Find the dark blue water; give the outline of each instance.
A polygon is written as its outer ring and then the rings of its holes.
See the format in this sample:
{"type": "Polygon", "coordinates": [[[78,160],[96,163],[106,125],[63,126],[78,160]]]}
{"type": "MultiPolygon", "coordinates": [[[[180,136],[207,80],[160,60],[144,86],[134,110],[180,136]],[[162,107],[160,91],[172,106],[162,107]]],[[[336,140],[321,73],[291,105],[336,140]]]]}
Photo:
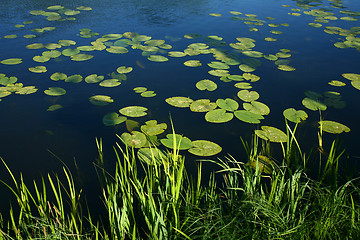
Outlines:
{"type": "MultiPolygon", "coordinates": [[[[271,112],[260,125],[269,125],[285,130],[283,111],[287,108],[304,109],[310,117],[299,129],[299,138],[308,139],[304,145],[309,148],[316,144],[318,113],[307,109],[301,103],[306,90],[321,92],[338,91],[347,105],[344,109],[329,108],[321,115],[327,120],[337,121],[350,127],[352,132],[340,135],[352,156],[356,156],[360,131],[358,124],[360,120],[359,107],[360,91],[352,87],[349,80],[342,78],[341,73],[360,73],[360,51],[354,48],[338,49],[333,44],[346,38],[338,35],[329,35],[323,31],[326,26],[336,26],[346,29],[360,26],[359,21],[331,20],[318,29],[307,25],[314,21],[315,17],[302,13],[314,9],[324,9],[333,13],[338,18],[349,15],[338,11],[349,10],[360,13],[360,2],[355,0],[342,1],[342,8],[333,8],[330,1],[253,0],[184,0],[161,1],[157,0],[135,1],[98,0],[76,1],[2,0],[0,7],[0,60],[11,58],[23,58],[23,63],[14,66],[0,65],[0,73],[15,77],[26,86],[36,86],[38,92],[28,95],[12,95],[2,98],[0,105],[0,155],[16,172],[21,171],[30,179],[42,173],[60,170],[62,164],[48,152],[53,152],[67,164],[72,165],[76,161],[81,172],[80,182],[86,187],[94,181],[95,172],[92,164],[97,154],[95,138],[102,138],[110,161],[112,156],[112,147],[117,139],[115,135],[127,131],[124,124],[113,127],[105,127],[102,122],[102,117],[109,112],[116,112],[121,108],[134,105],[147,107],[149,111],[147,116],[135,119],[141,123],[153,119],[170,125],[169,114],[172,118],[177,132],[183,134],[193,140],[204,139],[218,143],[224,149],[217,157],[222,157],[228,153],[241,160],[244,155],[240,135],[248,140],[259,126],[242,122],[235,118],[231,122],[220,124],[206,123],[203,113],[194,113],[187,109],[175,108],[166,103],[164,99],[175,96],[185,96],[195,100],[205,98],[215,101],[220,98],[235,98],[239,90],[233,86],[235,82],[226,83],[207,73],[211,68],[206,65],[215,60],[211,54],[176,58],[168,57],[170,61],[162,63],[152,62],[142,55],[140,50],[129,49],[128,54],[112,54],[105,51],[88,52],[95,58],[82,62],[74,62],[63,56],[45,63],[34,62],[32,58],[47,49],[31,50],[24,47],[32,43],[55,43],[62,39],[75,40],[77,46],[86,45],[105,34],[133,32],[150,36],[154,39],[163,39],[173,47],[170,51],[183,51],[191,43],[204,42],[205,37],[211,35],[221,36],[226,44],[220,47],[243,58],[247,57],[229,47],[229,43],[235,43],[238,36],[256,39],[254,50],[273,55],[283,49],[291,49],[290,65],[297,71],[287,72],[278,70],[273,62],[261,58],[262,65],[253,73],[261,77],[260,81],[253,83],[253,89],[261,95],[259,101],[270,106],[271,112]],[[104,88],[96,84],[55,82],[49,76],[55,72],[62,72],[68,75],[79,74],[85,77],[93,73],[106,76],[120,66],[131,66],[135,68],[119,86],[114,88],[104,88]],[[57,4],[72,9],[82,5],[91,7],[93,11],[81,11],[74,21],[47,21],[45,16],[32,16],[30,10],[45,10],[49,6],[57,4]],[[229,10],[243,13],[237,17],[248,18],[243,14],[254,14],[263,26],[247,25],[241,20],[233,20],[229,10]],[[194,84],[205,77],[217,83],[218,89],[213,92],[198,91],[194,84]],[[100,94],[111,96],[115,102],[103,107],[95,106],[88,101],[89,97],[100,94]],[[142,98],[131,89],[142,85],[156,92],[158,96],[151,98],[142,98]],[[46,96],[43,91],[54,86],[65,88],[68,94],[58,97],[46,96]],[[55,31],[43,33],[32,39],[23,38],[24,34],[34,34],[30,29],[55,26],[55,31]],[[78,34],[81,28],[88,28],[100,35],[90,38],[83,38],[78,34]],[[47,73],[30,73],[27,68],[39,65],[47,66],[47,73]],[[190,68],[183,65],[186,60],[201,60],[202,67],[190,68]],[[334,87],[327,84],[330,80],[340,80],[346,83],[346,87],[334,87]],[[52,112],[45,111],[51,104],[60,104],[65,108],[52,112]],[[183,36],[190,33],[202,34],[201,39],[187,39],[183,36]],[[34,21],[22,28],[13,27],[25,21],[34,21]],[[279,24],[286,23],[290,26],[269,27],[269,23],[279,24]],[[17,34],[16,39],[5,39],[5,35],[17,34]],[[277,42],[265,42],[266,37],[276,38],[277,42]],[[284,34],[274,35],[270,30],[279,30],[284,34]],[[209,16],[210,12],[223,15],[219,17],[209,16]],[[297,12],[299,8],[300,17],[287,14],[297,12]],[[249,31],[253,26],[259,31],[249,31]]],[[[230,67],[231,74],[242,74],[237,65],[230,67]]],[[[325,141],[333,141],[334,135],[325,134],[325,141]]],[[[352,15],[359,20],[359,14],[352,15]]],[[[5,175],[2,168],[1,178],[5,175]]]]}

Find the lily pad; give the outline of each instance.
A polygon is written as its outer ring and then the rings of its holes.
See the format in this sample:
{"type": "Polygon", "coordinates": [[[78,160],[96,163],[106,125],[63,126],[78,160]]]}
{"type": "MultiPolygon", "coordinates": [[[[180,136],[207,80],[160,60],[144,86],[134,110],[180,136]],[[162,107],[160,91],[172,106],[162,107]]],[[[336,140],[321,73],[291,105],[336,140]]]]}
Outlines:
{"type": "Polygon", "coordinates": [[[200,80],[200,81],[196,83],[196,86],[199,90],[204,91],[204,90],[213,91],[217,88],[217,84],[210,80],[206,79],[202,80],[200,80]]]}
{"type": "Polygon", "coordinates": [[[142,93],[148,90],[147,89],[146,87],[137,87],[133,89],[135,92],[136,93],[142,93]]]}
{"type": "Polygon", "coordinates": [[[261,115],[251,112],[244,110],[239,110],[234,112],[235,117],[236,117],[240,120],[248,123],[257,124],[261,122],[259,121],[265,118],[261,115]]]}
{"type": "Polygon", "coordinates": [[[55,111],[59,109],[63,108],[63,106],[59,104],[55,104],[50,106],[49,106],[47,110],[45,111],[55,111]]]}
{"type": "Polygon", "coordinates": [[[42,56],[50,58],[56,58],[60,56],[61,56],[61,52],[57,50],[53,50],[49,51],[44,51],[42,54],[42,56]]]}
{"type": "Polygon", "coordinates": [[[256,51],[243,51],[242,54],[243,54],[250,57],[259,58],[263,57],[263,53],[256,51]]]}
{"type": "Polygon", "coordinates": [[[146,116],[147,114],[147,112],[146,112],[148,109],[144,107],[140,106],[127,106],[129,107],[125,107],[119,110],[120,113],[128,117],[139,117],[146,116]]]}
{"type": "Polygon", "coordinates": [[[235,100],[228,98],[224,99],[218,99],[216,100],[216,104],[222,109],[226,110],[227,111],[233,112],[237,110],[239,106],[239,105],[235,100]]]}
{"type": "Polygon", "coordinates": [[[259,137],[265,140],[269,140],[271,142],[279,142],[277,143],[283,142],[287,142],[287,135],[282,131],[281,130],[274,127],[268,126],[263,126],[262,125],[261,130],[255,130],[255,134],[259,137]]]}
{"type": "Polygon", "coordinates": [[[76,55],[72,55],[70,56],[72,61],[84,61],[92,59],[94,57],[93,55],[85,54],[74,54],[76,55]]]}
{"type": "Polygon", "coordinates": [[[343,132],[350,132],[350,128],[340,123],[332,121],[319,121],[320,127],[323,131],[334,134],[339,134],[343,132]]]}
{"type": "Polygon", "coordinates": [[[241,90],[237,93],[237,96],[242,100],[246,102],[251,102],[257,100],[259,98],[259,94],[255,91],[241,90]]]}
{"type": "Polygon", "coordinates": [[[7,59],[0,61],[0,63],[4,64],[5,65],[14,65],[22,63],[22,59],[20,58],[11,58],[7,59]]]}
{"type": "Polygon", "coordinates": [[[149,136],[153,136],[158,135],[164,132],[167,128],[167,124],[165,123],[158,124],[156,120],[151,120],[146,122],[145,121],[146,125],[141,125],[141,131],[147,135],[149,136]]]}
{"type": "Polygon", "coordinates": [[[256,114],[263,115],[268,115],[270,113],[270,109],[269,108],[266,104],[256,101],[252,101],[251,103],[243,103],[243,108],[248,111],[256,114]]]}
{"type": "Polygon", "coordinates": [[[119,116],[119,114],[115,112],[112,112],[107,114],[103,117],[102,121],[105,126],[112,126],[117,125],[121,123],[126,121],[128,119],[124,116],[119,116]]]}
{"type": "Polygon", "coordinates": [[[301,110],[296,111],[294,108],[290,108],[285,110],[284,110],[283,114],[286,119],[292,122],[297,123],[301,122],[302,121],[307,119],[308,117],[307,113],[305,111],[301,110]]]}
{"type": "Polygon", "coordinates": [[[133,69],[132,67],[120,66],[122,67],[118,67],[117,70],[118,73],[123,74],[130,73],[133,69]]]}
{"type": "Polygon", "coordinates": [[[182,136],[178,134],[167,134],[166,136],[167,138],[165,139],[161,139],[160,142],[165,146],[171,149],[186,150],[191,148],[192,147],[192,143],[190,139],[186,137],[182,136]]]}
{"type": "Polygon", "coordinates": [[[214,62],[209,63],[208,66],[215,69],[229,69],[230,67],[226,64],[222,62],[212,61],[214,62]]]}
{"type": "Polygon", "coordinates": [[[15,92],[17,94],[22,95],[26,95],[31,94],[37,92],[38,89],[35,88],[35,86],[26,86],[28,87],[23,87],[15,92]]]}
{"type": "Polygon", "coordinates": [[[359,90],[360,90],[360,80],[355,80],[357,81],[351,81],[351,85],[355,88],[359,90]]]}
{"type": "Polygon", "coordinates": [[[143,97],[146,97],[147,98],[156,96],[156,93],[153,91],[144,91],[146,92],[142,92],[140,95],[143,97]]]}
{"type": "Polygon", "coordinates": [[[130,135],[130,133],[123,133],[121,136],[121,138],[128,147],[140,148],[145,146],[147,142],[146,136],[142,133],[137,131],[132,131],[130,135]]]}
{"type": "Polygon", "coordinates": [[[302,104],[307,108],[311,110],[315,111],[319,110],[324,111],[327,109],[327,106],[323,103],[318,100],[310,98],[307,97],[302,100],[302,104]]]}
{"type": "Polygon", "coordinates": [[[239,69],[244,72],[252,72],[256,70],[255,68],[250,66],[246,64],[241,64],[240,66],[239,64],[239,69]]]}
{"type": "Polygon", "coordinates": [[[96,74],[92,74],[90,75],[85,78],[85,82],[88,83],[96,83],[101,82],[104,78],[104,76],[99,76],[96,74]]]}
{"type": "Polygon", "coordinates": [[[111,46],[111,47],[106,49],[107,52],[118,54],[123,54],[128,53],[128,49],[124,47],[120,46],[111,46]]]}
{"type": "Polygon", "coordinates": [[[168,58],[165,57],[160,55],[150,55],[148,58],[148,60],[156,62],[163,62],[168,61],[168,58]]]}
{"type": "Polygon", "coordinates": [[[115,87],[120,85],[121,83],[122,82],[118,80],[120,79],[106,79],[108,80],[104,80],[98,84],[101,86],[104,87],[115,87]]]}
{"type": "Polygon", "coordinates": [[[360,74],[350,73],[346,73],[342,74],[343,77],[351,81],[357,80],[360,81],[360,74]]]}
{"type": "Polygon", "coordinates": [[[168,55],[171,57],[182,57],[186,56],[186,53],[178,51],[170,51],[172,52],[168,52],[168,55]]]}
{"type": "Polygon", "coordinates": [[[229,75],[229,71],[227,70],[218,69],[214,70],[210,70],[208,73],[211,75],[220,77],[224,76],[228,76],[229,75]]]}
{"type": "Polygon", "coordinates": [[[165,99],[166,102],[171,105],[176,107],[185,108],[189,107],[193,100],[187,97],[173,97],[165,99]]]}
{"type": "Polygon", "coordinates": [[[208,99],[198,99],[200,100],[193,101],[190,105],[190,110],[194,112],[207,112],[212,110],[216,108],[217,107],[216,103],[210,102],[210,100],[208,99]]]}
{"type": "Polygon", "coordinates": [[[224,123],[229,121],[233,119],[234,114],[232,113],[225,112],[227,111],[223,109],[214,109],[216,110],[212,110],[206,113],[205,117],[206,121],[213,123],[224,123]]]}
{"type": "Polygon", "coordinates": [[[200,61],[198,60],[189,60],[185,62],[184,61],[184,65],[190,67],[198,67],[202,65],[200,61]]]}
{"type": "Polygon", "coordinates": [[[65,81],[65,82],[70,83],[78,83],[82,81],[83,79],[83,77],[81,75],[77,74],[73,75],[72,75],[66,78],[65,81]]]}
{"type": "Polygon", "coordinates": [[[238,82],[240,83],[236,83],[234,86],[241,89],[251,89],[252,87],[250,83],[244,82],[238,82]]]}
{"type": "Polygon", "coordinates": [[[110,103],[114,102],[114,101],[111,97],[103,95],[94,95],[89,98],[89,100],[93,105],[100,106],[105,106],[109,104],[110,103]]]}
{"type": "Polygon", "coordinates": [[[32,67],[28,68],[29,70],[30,71],[36,73],[42,73],[47,72],[47,70],[45,66],[35,66],[37,67],[32,67]]]}
{"type": "Polygon", "coordinates": [[[221,152],[222,150],[222,148],[217,144],[210,141],[204,140],[197,140],[192,142],[192,149],[191,147],[188,151],[192,154],[193,154],[197,156],[213,156],[221,152]]]}
{"type": "Polygon", "coordinates": [[[49,87],[49,89],[44,91],[45,94],[51,96],[59,96],[64,95],[66,94],[66,90],[62,88],[58,87],[49,87]]]}
{"type": "Polygon", "coordinates": [[[28,49],[39,49],[44,48],[44,45],[41,43],[32,43],[34,44],[30,44],[25,47],[28,49]]]}
{"type": "Polygon", "coordinates": [[[277,66],[279,70],[286,71],[293,71],[297,70],[293,67],[286,65],[279,65],[277,66]]]}
{"type": "Polygon", "coordinates": [[[69,48],[64,50],[63,49],[62,54],[65,56],[72,56],[80,53],[80,50],[76,48],[74,49],[69,48]]]}
{"type": "Polygon", "coordinates": [[[260,77],[254,74],[250,73],[243,73],[243,75],[242,75],[244,79],[252,82],[256,82],[260,80],[260,77]]]}
{"type": "Polygon", "coordinates": [[[49,61],[50,59],[50,57],[44,56],[34,56],[33,59],[35,62],[39,62],[43,63],[49,61]]]}
{"type": "Polygon", "coordinates": [[[342,86],[345,86],[346,84],[344,82],[336,80],[333,80],[327,83],[330,85],[335,86],[340,86],[338,87],[342,86]]]}

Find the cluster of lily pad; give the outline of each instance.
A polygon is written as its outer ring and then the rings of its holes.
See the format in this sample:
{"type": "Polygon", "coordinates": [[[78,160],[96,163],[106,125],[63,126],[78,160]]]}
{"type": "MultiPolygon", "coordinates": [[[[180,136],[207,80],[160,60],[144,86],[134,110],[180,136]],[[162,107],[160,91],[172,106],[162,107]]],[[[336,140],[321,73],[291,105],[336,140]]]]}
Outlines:
{"type": "Polygon", "coordinates": [[[18,79],[14,76],[8,77],[4,74],[0,73],[0,100],[1,102],[2,98],[10,95],[13,93],[21,95],[26,95],[31,94],[37,92],[38,89],[35,88],[35,86],[24,86],[23,83],[17,83],[18,79]]]}

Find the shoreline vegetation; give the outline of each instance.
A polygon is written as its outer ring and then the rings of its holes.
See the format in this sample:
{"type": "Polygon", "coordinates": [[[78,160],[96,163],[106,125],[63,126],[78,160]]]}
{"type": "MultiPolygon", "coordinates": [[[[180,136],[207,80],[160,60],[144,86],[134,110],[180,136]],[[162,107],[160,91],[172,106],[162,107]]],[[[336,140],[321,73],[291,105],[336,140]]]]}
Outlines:
{"type": "Polygon", "coordinates": [[[241,139],[248,159],[238,160],[229,155],[213,160],[197,160],[197,174],[188,174],[185,168],[185,157],[180,154],[179,147],[182,139],[177,138],[173,129],[173,149],[165,152],[155,145],[151,147],[147,155],[136,154],[136,149],[118,144],[114,147],[116,167],[110,170],[104,167],[106,161],[112,161],[104,158],[101,138],[97,139],[98,159],[94,164],[101,188],[104,216],[100,217],[92,215],[81,190],[76,187],[70,169],[64,164],[62,172],[49,174],[40,181],[25,183],[21,174],[19,178],[14,175],[3,159],[1,159],[12,179],[12,183],[2,181],[12,192],[18,203],[11,202],[9,213],[1,213],[10,217],[8,221],[1,219],[0,239],[358,239],[360,235],[360,189],[358,173],[353,176],[348,176],[339,170],[339,161],[349,160],[336,137],[330,146],[323,146],[323,129],[321,123],[318,133],[318,144],[309,154],[302,151],[295,135],[299,120],[293,129],[286,120],[287,133],[285,142],[272,139],[276,134],[269,135],[268,141],[263,139],[267,129],[257,130],[250,142],[241,139]],[[204,164],[214,164],[219,170],[212,172],[206,180],[202,170],[204,164]],[[275,159],[272,155],[273,146],[280,143],[282,151],[282,159],[275,159]]]}

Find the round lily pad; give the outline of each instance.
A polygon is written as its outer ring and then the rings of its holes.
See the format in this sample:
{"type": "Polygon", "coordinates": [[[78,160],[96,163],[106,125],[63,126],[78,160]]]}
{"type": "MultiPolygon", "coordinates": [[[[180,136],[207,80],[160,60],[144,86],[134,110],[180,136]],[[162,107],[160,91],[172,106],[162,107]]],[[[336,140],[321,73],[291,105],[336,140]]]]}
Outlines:
{"type": "Polygon", "coordinates": [[[27,87],[23,87],[15,92],[16,94],[23,95],[27,95],[37,92],[38,89],[35,88],[35,86],[25,86],[27,87]]]}
{"type": "Polygon", "coordinates": [[[53,50],[49,51],[44,51],[42,54],[42,56],[50,58],[56,58],[60,56],[61,56],[61,52],[57,50],[53,50]]]}
{"type": "Polygon", "coordinates": [[[69,48],[64,50],[63,49],[62,54],[65,56],[72,56],[80,53],[80,50],[76,48],[74,49],[69,48]]]}
{"type": "Polygon", "coordinates": [[[222,150],[222,148],[217,144],[210,141],[204,140],[197,140],[192,142],[192,148],[188,149],[189,152],[197,156],[213,156],[221,152],[222,150]]]}
{"type": "Polygon", "coordinates": [[[186,53],[178,51],[170,51],[172,52],[168,52],[168,55],[171,57],[182,57],[186,56],[186,53]]]}
{"type": "Polygon", "coordinates": [[[229,121],[232,120],[233,116],[234,116],[233,113],[226,112],[226,110],[222,109],[214,109],[216,110],[212,110],[206,113],[205,118],[206,121],[213,123],[224,123],[229,121]]]}
{"type": "Polygon", "coordinates": [[[263,53],[256,51],[243,51],[242,54],[243,54],[250,57],[259,58],[263,57],[263,53]]]}
{"type": "Polygon", "coordinates": [[[230,67],[226,64],[222,62],[212,61],[214,62],[209,63],[208,66],[215,69],[229,69],[230,67]]]}
{"type": "Polygon", "coordinates": [[[135,92],[136,93],[142,93],[148,90],[147,89],[146,87],[137,87],[133,89],[135,92]]]}
{"type": "Polygon", "coordinates": [[[190,105],[193,101],[193,100],[187,97],[173,97],[165,99],[166,102],[171,105],[176,107],[185,108],[190,106],[190,105]]]}
{"type": "Polygon", "coordinates": [[[227,70],[218,69],[214,70],[210,70],[208,73],[211,75],[220,77],[224,76],[228,76],[229,75],[229,71],[227,70]]]}
{"type": "Polygon", "coordinates": [[[151,120],[146,122],[145,121],[146,125],[141,125],[141,131],[147,135],[149,136],[153,136],[158,135],[164,132],[167,128],[167,124],[165,123],[158,124],[156,120],[151,120]]]}
{"type": "Polygon", "coordinates": [[[293,71],[297,70],[293,67],[286,65],[279,65],[277,66],[279,70],[286,71],[293,71]]]}
{"type": "Polygon", "coordinates": [[[359,90],[360,90],[360,80],[353,80],[355,81],[351,81],[351,85],[355,88],[359,90]]]}
{"type": "Polygon", "coordinates": [[[29,70],[30,71],[36,73],[43,73],[47,71],[46,67],[44,66],[35,66],[37,67],[32,67],[28,68],[29,70]]]}
{"type": "Polygon", "coordinates": [[[110,103],[114,102],[114,101],[111,97],[103,95],[94,95],[89,98],[89,100],[93,105],[100,106],[104,106],[109,104],[110,103]]]}
{"type": "Polygon", "coordinates": [[[345,86],[346,84],[344,82],[336,80],[333,80],[327,83],[330,85],[335,86],[345,86]]]}
{"type": "Polygon", "coordinates": [[[72,61],[84,61],[92,59],[94,57],[93,55],[85,54],[74,54],[76,55],[72,55],[70,56],[72,61]]]}
{"type": "Polygon", "coordinates": [[[44,91],[45,94],[51,96],[59,96],[64,95],[66,94],[66,90],[62,88],[58,87],[49,87],[49,89],[44,91]]]}
{"type": "Polygon", "coordinates": [[[88,83],[96,83],[101,82],[104,78],[104,76],[99,76],[96,74],[92,74],[90,75],[85,78],[85,82],[88,83]]]}
{"type": "Polygon", "coordinates": [[[111,47],[106,49],[107,52],[118,54],[123,54],[128,53],[128,49],[124,47],[120,46],[111,46],[111,47]]]}
{"type": "Polygon", "coordinates": [[[332,121],[319,121],[320,127],[323,131],[334,134],[339,134],[343,132],[350,132],[350,128],[340,123],[332,121]]]}
{"type": "Polygon", "coordinates": [[[297,123],[301,122],[302,121],[307,119],[308,117],[307,113],[305,111],[301,110],[296,111],[294,108],[290,108],[285,110],[284,110],[283,114],[286,119],[292,122],[297,123]]]}
{"type": "Polygon", "coordinates": [[[81,12],[76,10],[71,10],[69,9],[65,11],[64,14],[65,15],[69,16],[73,16],[78,14],[81,12]]]}
{"type": "Polygon", "coordinates": [[[65,82],[70,83],[78,83],[82,81],[83,79],[83,77],[81,75],[77,74],[73,75],[72,75],[66,78],[65,81],[65,82]]]}
{"type": "Polygon", "coordinates": [[[210,80],[206,79],[202,80],[200,80],[200,81],[196,83],[196,86],[199,90],[204,91],[204,90],[213,91],[217,88],[217,84],[210,80]]]}
{"type": "Polygon", "coordinates": [[[261,115],[251,112],[244,110],[239,110],[234,112],[235,117],[236,117],[240,120],[248,123],[257,124],[261,122],[259,121],[265,118],[261,115]]]}
{"type": "Polygon", "coordinates": [[[189,60],[185,62],[184,61],[184,65],[190,67],[198,67],[202,65],[200,61],[198,60],[189,60]]]}
{"type": "Polygon", "coordinates": [[[120,66],[122,67],[118,67],[117,70],[118,73],[123,74],[129,73],[134,69],[131,67],[120,66]]]}
{"type": "Polygon", "coordinates": [[[260,80],[260,77],[254,74],[250,73],[243,73],[243,75],[242,75],[244,79],[252,82],[256,82],[260,80]]]}
{"type": "Polygon", "coordinates": [[[208,99],[198,99],[200,100],[193,101],[190,105],[190,110],[194,112],[207,112],[212,110],[216,108],[217,107],[216,103],[210,102],[210,100],[208,99]]]}
{"type": "Polygon", "coordinates": [[[255,134],[259,137],[265,140],[269,140],[271,142],[287,142],[287,135],[282,131],[281,130],[274,127],[268,126],[263,126],[262,125],[261,130],[255,130],[255,134]]]}
{"type": "Polygon", "coordinates": [[[239,105],[235,100],[228,98],[224,99],[218,99],[217,98],[216,103],[221,109],[225,109],[224,110],[233,112],[237,110],[239,106],[239,105]]]}
{"type": "Polygon", "coordinates": [[[45,56],[34,56],[33,59],[35,62],[39,62],[43,63],[48,61],[51,59],[49,57],[45,56]]]}
{"type": "Polygon", "coordinates": [[[47,110],[45,111],[55,111],[59,109],[63,108],[63,106],[59,104],[55,104],[50,106],[49,106],[47,110]]]}
{"type": "Polygon", "coordinates": [[[248,111],[256,114],[263,115],[268,115],[270,113],[270,109],[269,108],[266,104],[256,101],[252,101],[251,103],[243,103],[243,108],[248,111]]]}
{"type": "Polygon", "coordinates": [[[257,100],[259,98],[259,94],[255,91],[241,90],[237,93],[237,96],[242,100],[246,102],[251,102],[257,100]]]}
{"type": "Polygon", "coordinates": [[[28,49],[39,49],[44,48],[44,45],[41,43],[32,43],[34,44],[30,44],[25,47],[28,49]]]}
{"type": "Polygon", "coordinates": [[[318,100],[310,98],[307,97],[302,100],[302,104],[307,108],[311,110],[315,111],[319,110],[324,111],[327,109],[327,106],[323,103],[318,100]]]}
{"type": "Polygon", "coordinates": [[[168,138],[164,139],[161,139],[160,142],[165,146],[171,149],[186,150],[192,147],[192,143],[190,139],[186,137],[182,136],[178,134],[167,134],[166,137],[168,138]]]}
{"type": "Polygon", "coordinates": [[[115,112],[112,112],[107,114],[103,117],[102,121],[105,126],[112,126],[117,125],[121,123],[126,121],[128,119],[124,116],[119,116],[119,114],[115,112]]]}
{"type": "Polygon", "coordinates": [[[123,133],[121,136],[121,138],[128,147],[140,148],[145,146],[147,142],[146,136],[142,133],[137,131],[132,131],[130,135],[130,133],[123,133]]]}
{"type": "Polygon", "coordinates": [[[165,57],[160,55],[150,55],[148,58],[148,60],[156,62],[163,62],[168,61],[168,58],[165,57]]]}
{"type": "Polygon", "coordinates": [[[346,73],[342,74],[343,77],[351,81],[358,80],[360,80],[360,74],[350,73],[346,73]]]}
{"type": "Polygon", "coordinates": [[[127,106],[129,107],[125,107],[119,110],[120,113],[128,117],[139,117],[146,116],[147,114],[147,112],[146,112],[148,109],[144,107],[140,106],[127,106]]]}
{"type": "Polygon", "coordinates": [[[252,87],[250,83],[244,82],[238,82],[240,83],[236,83],[234,86],[241,89],[251,89],[252,87]]]}
{"type": "Polygon", "coordinates": [[[142,92],[140,95],[143,97],[146,97],[147,98],[156,96],[156,93],[153,91],[144,91],[146,92],[142,92]]]}
{"type": "Polygon", "coordinates": [[[121,83],[122,82],[118,80],[120,79],[106,79],[108,80],[104,80],[98,84],[101,86],[104,87],[115,87],[120,85],[121,83]]]}
{"type": "Polygon", "coordinates": [[[54,81],[65,80],[67,77],[67,75],[63,73],[57,72],[53,74],[50,76],[50,79],[54,81]]]}
{"type": "Polygon", "coordinates": [[[22,59],[20,58],[11,58],[7,59],[0,61],[0,63],[4,64],[5,65],[14,65],[22,63],[22,59]]]}

